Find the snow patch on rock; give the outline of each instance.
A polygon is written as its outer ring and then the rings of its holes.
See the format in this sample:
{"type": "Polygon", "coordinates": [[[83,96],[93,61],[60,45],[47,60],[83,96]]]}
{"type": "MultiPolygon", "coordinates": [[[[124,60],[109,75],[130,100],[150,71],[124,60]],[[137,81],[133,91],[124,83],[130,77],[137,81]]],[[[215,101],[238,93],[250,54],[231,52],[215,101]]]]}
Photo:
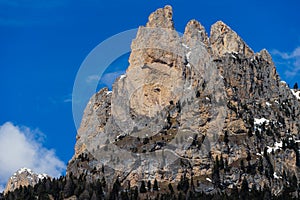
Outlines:
{"type": "Polygon", "coordinates": [[[300,90],[296,91],[298,90],[291,89],[292,92],[295,97],[299,100],[300,100],[300,90]]]}

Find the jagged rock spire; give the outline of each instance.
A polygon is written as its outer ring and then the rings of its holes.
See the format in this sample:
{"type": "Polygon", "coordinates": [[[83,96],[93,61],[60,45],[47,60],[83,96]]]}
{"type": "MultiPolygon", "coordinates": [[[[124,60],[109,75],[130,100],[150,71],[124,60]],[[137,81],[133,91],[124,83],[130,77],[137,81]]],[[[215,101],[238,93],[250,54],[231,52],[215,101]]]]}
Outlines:
{"type": "Polygon", "coordinates": [[[209,41],[207,33],[204,27],[198,21],[193,19],[189,21],[185,28],[184,37],[184,42],[187,43],[188,43],[188,41],[192,39],[193,40],[195,41],[204,43],[207,47],[209,45],[209,41]]]}
{"type": "Polygon", "coordinates": [[[251,57],[254,53],[252,49],[244,42],[238,34],[231,29],[231,28],[221,21],[217,22],[211,26],[210,39],[210,43],[214,54],[220,56],[221,56],[226,53],[235,52],[243,54],[247,57],[251,57]]]}
{"type": "Polygon", "coordinates": [[[146,26],[146,27],[159,28],[166,28],[174,30],[174,23],[172,18],[173,14],[172,7],[168,5],[167,5],[163,8],[158,9],[151,14],[148,19],[149,20],[146,26]]]}
{"type": "MultiPolygon", "coordinates": [[[[103,89],[95,95],[87,105],[80,129],[78,131],[74,158],[69,162],[67,172],[79,177],[83,172],[90,180],[94,180],[100,175],[93,170],[99,170],[105,167],[105,178],[110,187],[117,178],[121,180],[128,180],[131,186],[137,186],[141,180],[153,177],[160,181],[166,182],[166,178],[175,183],[179,182],[186,168],[182,166],[182,157],[188,163],[196,177],[211,175],[213,163],[212,158],[225,156],[229,166],[233,166],[242,160],[250,159],[249,163],[256,163],[258,156],[262,156],[262,149],[275,149],[276,153],[270,157],[274,163],[274,173],[269,174],[275,176],[275,171],[280,177],[282,169],[296,170],[296,154],[291,150],[280,150],[275,146],[285,138],[290,138],[292,133],[298,140],[299,114],[299,105],[298,101],[286,85],[280,82],[275,68],[271,61],[271,57],[267,51],[263,50],[255,55],[245,42],[229,27],[220,21],[212,25],[209,39],[203,26],[197,20],[191,20],[186,26],[184,36],[180,37],[174,29],[171,6],[167,6],[152,13],[146,26],[141,26],[131,46],[132,50],[129,61],[130,65],[125,74],[115,81],[112,92],[103,89]],[[265,127],[271,134],[261,133],[262,128],[260,122],[263,118],[275,126],[265,127]],[[230,152],[224,148],[224,142],[230,144],[230,152]],[[163,168],[166,177],[159,175],[163,168]],[[89,160],[82,159],[83,154],[89,160]],[[150,141],[143,140],[150,137],[150,141]],[[225,136],[229,139],[225,142],[225,136]]],[[[283,185],[278,180],[267,178],[262,174],[254,177],[238,167],[224,174],[220,172],[230,183],[229,187],[236,185],[240,187],[240,174],[245,174],[251,185],[263,186],[267,183],[279,188],[283,185]]],[[[270,168],[270,163],[263,162],[261,167],[270,168]]],[[[204,183],[200,186],[211,187],[211,183],[204,183]]]]}
{"type": "Polygon", "coordinates": [[[264,59],[268,62],[273,64],[273,62],[272,58],[270,54],[266,49],[262,49],[259,53],[262,57],[264,59]]]}
{"type": "Polygon", "coordinates": [[[22,186],[33,186],[45,178],[52,178],[46,174],[38,174],[34,172],[30,169],[26,168],[21,168],[10,177],[7,183],[6,187],[4,191],[4,194],[6,194],[11,191],[13,191],[18,188],[22,186]]]}

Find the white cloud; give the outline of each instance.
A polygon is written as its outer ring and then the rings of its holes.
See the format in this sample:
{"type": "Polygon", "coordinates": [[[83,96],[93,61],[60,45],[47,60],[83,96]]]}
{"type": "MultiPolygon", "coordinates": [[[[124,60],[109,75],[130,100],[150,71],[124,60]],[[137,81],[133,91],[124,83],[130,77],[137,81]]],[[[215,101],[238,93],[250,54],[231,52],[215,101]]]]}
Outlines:
{"type": "Polygon", "coordinates": [[[63,102],[66,103],[72,102],[72,99],[71,98],[67,98],[66,100],[65,98],[63,102]]]}
{"type": "Polygon", "coordinates": [[[91,75],[86,78],[86,83],[91,84],[100,83],[98,84],[103,84],[109,87],[111,87],[117,77],[121,76],[120,75],[125,73],[125,70],[121,70],[119,71],[111,72],[103,74],[101,77],[98,75],[91,75]]]}
{"type": "Polygon", "coordinates": [[[70,95],[67,95],[63,97],[63,101],[64,103],[68,103],[72,102],[72,94],[68,94],[70,95]]]}
{"type": "Polygon", "coordinates": [[[118,71],[109,73],[103,74],[101,78],[100,83],[104,84],[108,86],[112,86],[113,82],[114,84],[115,79],[119,77],[120,75],[125,73],[125,69],[124,71],[118,71]]]}
{"type": "Polygon", "coordinates": [[[296,47],[292,52],[282,52],[278,50],[273,50],[272,53],[273,56],[278,56],[280,57],[280,61],[277,62],[281,64],[279,65],[283,65],[286,69],[284,73],[285,73],[285,76],[290,77],[294,77],[298,75],[300,75],[300,47],[296,47]]]}
{"type": "Polygon", "coordinates": [[[89,83],[98,82],[100,78],[100,76],[98,75],[91,75],[87,77],[86,82],[89,83]]]}
{"type": "Polygon", "coordinates": [[[66,167],[64,163],[56,156],[54,150],[43,147],[42,143],[44,139],[43,135],[40,131],[36,130],[32,130],[26,127],[21,127],[13,125],[11,122],[5,122],[0,128],[0,188],[2,190],[8,179],[14,172],[23,167],[26,167],[31,169],[37,173],[46,173],[51,176],[54,177],[60,176],[66,167]]]}

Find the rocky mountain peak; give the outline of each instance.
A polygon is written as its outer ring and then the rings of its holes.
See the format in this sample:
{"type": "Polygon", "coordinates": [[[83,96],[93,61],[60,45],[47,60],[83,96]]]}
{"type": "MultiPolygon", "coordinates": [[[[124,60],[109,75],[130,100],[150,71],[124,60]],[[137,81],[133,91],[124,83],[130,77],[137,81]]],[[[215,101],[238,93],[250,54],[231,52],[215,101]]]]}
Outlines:
{"type": "Polygon", "coordinates": [[[266,49],[262,49],[259,53],[263,59],[264,59],[268,62],[273,64],[273,62],[272,58],[270,54],[266,49]]]}
{"type": "MultiPolygon", "coordinates": [[[[67,176],[59,181],[66,185],[60,188],[65,199],[119,199],[134,194],[134,199],[170,198],[174,200],[176,192],[179,199],[205,199],[203,194],[213,195],[220,194],[224,199],[228,193],[230,199],[249,199],[253,198],[276,199],[283,196],[299,197],[300,163],[300,91],[296,88],[291,90],[285,82],[280,80],[271,56],[265,48],[255,54],[235,31],[219,20],[211,26],[210,39],[201,23],[195,20],[188,21],[183,37],[174,28],[172,8],[167,6],[152,13],[146,26],[140,26],[135,39],[132,42],[128,68],[125,73],[115,80],[111,92],[105,87],[92,96],[85,109],[82,121],[76,137],[75,154],[68,164],[67,176]],[[141,194],[138,196],[138,187],[141,194]]],[[[39,180],[49,176],[36,174],[30,170],[23,168],[14,174],[7,183],[6,192],[11,191],[22,185],[35,185],[39,180]]]]}
{"type": "Polygon", "coordinates": [[[116,79],[111,92],[104,88],[95,94],[87,105],[77,137],[74,156],[69,163],[67,171],[78,177],[83,174],[94,180],[104,176],[107,182],[111,185],[117,178],[124,186],[128,181],[130,186],[140,186],[142,180],[157,180],[161,185],[170,183],[174,184],[189,179],[194,182],[197,191],[208,191],[241,187],[242,179],[247,179],[250,187],[257,189],[267,186],[272,188],[272,192],[281,192],[282,185],[287,182],[286,171],[299,177],[300,156],[298,147],[299,137],[300,117],[299,95],[298,91],[291,91],[280,79],[270,55],[266,50],[254,53],[235,31],[221,21],[212,25],[209,39],[203,26],[196,19],[189,22],[182,37],[174,30],[171,7],[167,6],[152,13],[146,26],[140,26],[136,36],[132,43],[128,69],[125,74],[116,79]],[[216,171],[220,161],[227,164],[216,171]]]}
{"type": "Polygon", "coordinates": [[[204,26],[200,25],[202,24],[196,20],[190,20],[186,26],[185,28],[184,35],[184,40],[189,40],[193,39],[194,41],[201,42],[207,46],[209,46],[209,41],[207,33],[204,27],[204,26]]]}
{"type": "Polygon", "coordinates": [[[41,180],[45,178],[51,178],[46,174],[38,174],[34,172],[30,169],[26,168],[21,168],[10,177],[7,183],[6,187],[4,191],[4,194],[8,193],[9,191],[13,191],[18,188],[22,186],[33,186],[39,182],[41,180]]]}
{"type": "Polygon", "coordinates": [[[151,14],[150,15],[148,19],[149,20],[146,26],[146,27],[157,28],[165,28],[174,30],[174,26],[173,17],[172,19],[173,14],[172,7],[168,5],[167,5],[163,8],[157,9],[156,11],[151,14]]]}
{"type": "Polygon", "coordinates": [[[213,51],[215,55],[223,56],[226,53],[236,52],[245,55],[246,57],[250,57],[254,55],[254,53],[252,49],[241,39],[239,35],[223,22],[219,21],[217,22],[211,26],[210,39],[210,43],[213,51]]]}

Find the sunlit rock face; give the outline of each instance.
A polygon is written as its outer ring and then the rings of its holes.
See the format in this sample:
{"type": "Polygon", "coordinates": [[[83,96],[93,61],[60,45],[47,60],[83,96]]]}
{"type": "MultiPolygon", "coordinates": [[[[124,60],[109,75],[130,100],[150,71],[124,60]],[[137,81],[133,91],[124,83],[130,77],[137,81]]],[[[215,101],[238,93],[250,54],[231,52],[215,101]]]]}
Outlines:
{"type": "Polygon", "coordinates": [[[6,187],[4,191],[4,194],[8,194],[7,193],[15,190],[16,189],[21,187],[22,186],[33,186],[37,184],[38,182],[43,180],[44,179],[50,179],[50,177],[46,174],[38,174],[34,172],[30,169],[26,168],[21,168],[21,169],[14,173],[13,176],[10,177],[7,183],[6,187]]]}
{"type": "Polygon", "coordinates": [[[112,91],[103,88],[93,96],[86,107],[78,133],[75,148],[75,154],[69,163],[67,172],[77,176],[84,173],[92,180],[105,176],[109,184],[119,177],[123,185],[129,181],[131,186],[139,185],[141,180],[152,180],[156,179],[162,183],[178,182],[181,176],[193,177],[193,181],[202,181],[200,190],[205,191],[205,187],[211,187],[213,168],[217,157],[227,164],[227,169],[220,172],[222,176],[221,181],[224,186],[230,188],[241,185],[241,176],[246,177],[250,187],[258,188],[268,185],[278,192],[284,181],[283,172],[288,171],[298,176],[297,168],[299,153],[297,145],[299,121],[299,101],[285,83],[281,82],[271,57],[266,49],[256,53],[228,26],[220,21],[212,25],[209,38],[204,27],[196,20],[189,21],[182,36],[174,28],[172,7],[167,6],[152,13],[146,25],[139,28],[136,38],[132,42],[128,68],[125,74],[115,80],[112,91]],[[242,161],[249,170],[245,170],[239,165],[242,161]]]}

